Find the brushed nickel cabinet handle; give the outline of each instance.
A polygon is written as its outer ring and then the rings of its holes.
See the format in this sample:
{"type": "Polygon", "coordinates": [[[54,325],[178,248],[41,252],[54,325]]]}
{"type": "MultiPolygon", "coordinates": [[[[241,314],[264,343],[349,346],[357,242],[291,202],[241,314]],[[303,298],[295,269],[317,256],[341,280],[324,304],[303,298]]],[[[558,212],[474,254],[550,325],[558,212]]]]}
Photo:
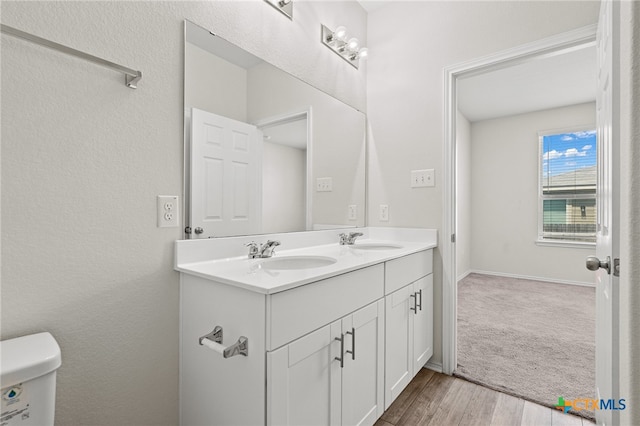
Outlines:
{"type": "Polygon", "coordinates": [[[337,340],[340,341],[340,357],[336,357],[333,359],[340,361],[340,367],[344,369],[344,333],[341,333],[341,337],[339,338],[337,337],[333,340],[337,340]]]}
{"type": "Polygon", "coordinates": [[[352,360],[355,360],[356,354],[355,356],[356,338],[356,332],[354,327],[352,327],[352,329],[350,332],[346,332],[346,334],[350,334],[352,337],[352,350],[350,351],[346,351],[346,353],[350,353],[352,356],[352,360]]]}

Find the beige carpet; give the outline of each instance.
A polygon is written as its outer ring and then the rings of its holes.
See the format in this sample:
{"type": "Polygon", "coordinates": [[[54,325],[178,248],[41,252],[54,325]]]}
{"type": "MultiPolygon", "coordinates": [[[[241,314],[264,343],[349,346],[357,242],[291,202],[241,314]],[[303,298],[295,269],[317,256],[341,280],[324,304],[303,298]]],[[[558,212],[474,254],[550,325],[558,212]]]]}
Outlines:
{"type": "MultiPolygon", "coordinates": [[[[475,274],[471,274],[458,283],[458,366],[453,375],[544,405],[553,407],[561,396],[566,399],[585,398],[595,398],[595,288],[475,274]]],[[[593,412],[580,411],[573,413],[591,418],[595,416],[593,412]]]]}

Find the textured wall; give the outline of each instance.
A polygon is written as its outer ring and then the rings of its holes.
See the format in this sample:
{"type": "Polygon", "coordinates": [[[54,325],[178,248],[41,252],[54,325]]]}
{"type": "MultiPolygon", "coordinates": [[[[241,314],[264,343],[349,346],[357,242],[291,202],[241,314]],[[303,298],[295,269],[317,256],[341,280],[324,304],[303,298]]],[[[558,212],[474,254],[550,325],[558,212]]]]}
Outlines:
{"type": "Polygon", "coordinates": [[[237,2],[3,2],[1,22],[144,72],[138,90],[126,88],[121,74],[3,35],[2,47],[2,340],[48,329],[61,344],[63,364],[58,374],[57,423],[63,425],[178,424],[178,274],[173,271],[173,241],[181,237],[181,228],[156,228],[156,194],[182,194],[183,84],[183,18],[189,18],[363,110],[365,103],[364,69],[356,71],[319,43],[320,22],[334,26],[341,22],[366,38],[366,14],[356,2],[305,2],[295,4],[295,20],[291,22],[261,0],[237,2]]]}
{"type": "Polygon", "coordinates": [[[581,283],[594,284],[594,275],[584,267],[584,258],[595,253],[595,247],[577,248],[541,246],[535,243],[538,237],[538,210],[539,146],[538,131],[595,125],[595,103],[583,104],[471,123],[471,206],[471,270],[482,271],[581,283]]]}
{"type": "MultiPolygon", "coordinates": [[[[599,3],[592,1],[470,1],[426,1],[422,2],[394,1],[368,15],[368,44],[372,53],[368,62],[367,89],[367,111],[370,124],[370,155],[368,188],[369,226],[398,226],[442,229],[442,203],[443,87],[444,83],[443,68],[502,50],[597,22],[599,3]],[[436,188],[410,189],[410,170],[434,168],[436,188]],[[379,204],[389,204],[389,222],[377,221],[379,204]]],[[[441,257],[436,250],[434,270],[435,331],[434,336],[434,362],[440,362],[441,293],[442,273],[441,257]]]]}

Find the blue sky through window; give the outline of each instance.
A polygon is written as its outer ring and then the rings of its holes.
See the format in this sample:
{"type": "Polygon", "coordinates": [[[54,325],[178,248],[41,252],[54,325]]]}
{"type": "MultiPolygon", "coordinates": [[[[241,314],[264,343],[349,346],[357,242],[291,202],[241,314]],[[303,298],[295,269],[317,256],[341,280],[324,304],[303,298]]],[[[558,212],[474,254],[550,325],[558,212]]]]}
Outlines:
{"type": "Polygon", "coordinates": [[[596,165],[596,130],[591,131],[571,132],[543,136],[543,150],[542,148],[543,172],[545,176],[554,176],[579,169],[596,165]]]}

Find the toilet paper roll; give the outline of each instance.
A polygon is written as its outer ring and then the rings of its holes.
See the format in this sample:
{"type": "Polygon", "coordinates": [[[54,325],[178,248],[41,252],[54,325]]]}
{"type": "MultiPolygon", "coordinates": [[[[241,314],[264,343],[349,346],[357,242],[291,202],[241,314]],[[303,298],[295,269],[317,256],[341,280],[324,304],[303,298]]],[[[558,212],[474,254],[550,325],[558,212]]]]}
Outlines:
{"type": "Polygon", "coordinates": [[[224,351],[227,347],[223,345],[215,342],[206,338],[202,340],[202,345],[203,345],[212,350],[218,353],[223,354],[224,354],[224,351]]]}

